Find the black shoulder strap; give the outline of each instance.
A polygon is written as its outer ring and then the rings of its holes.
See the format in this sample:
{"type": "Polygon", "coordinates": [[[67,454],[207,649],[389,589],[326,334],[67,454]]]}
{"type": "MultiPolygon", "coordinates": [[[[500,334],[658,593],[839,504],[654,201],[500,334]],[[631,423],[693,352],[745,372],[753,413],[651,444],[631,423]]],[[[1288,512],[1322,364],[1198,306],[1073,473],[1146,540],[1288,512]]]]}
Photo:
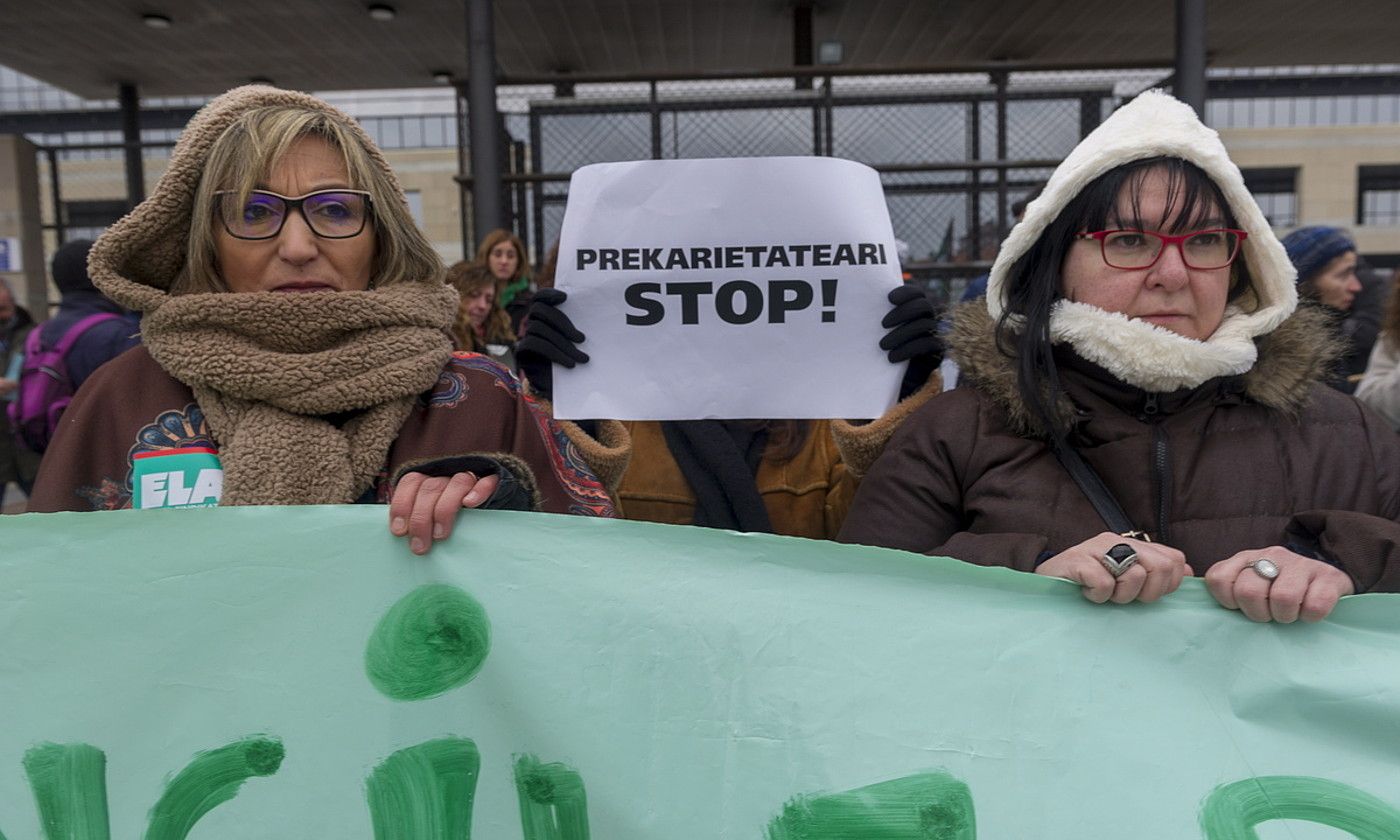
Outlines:
{"type": "Polygon", "coordinates": [[[1072,445],[1064,444],[1052,447],[1058,459],[1094,507],[1111,531],[1121,535],[1151,542],[1147,534],[1134,528],[1132,523],[1116,499],[1098,475],[1072,445]]]}

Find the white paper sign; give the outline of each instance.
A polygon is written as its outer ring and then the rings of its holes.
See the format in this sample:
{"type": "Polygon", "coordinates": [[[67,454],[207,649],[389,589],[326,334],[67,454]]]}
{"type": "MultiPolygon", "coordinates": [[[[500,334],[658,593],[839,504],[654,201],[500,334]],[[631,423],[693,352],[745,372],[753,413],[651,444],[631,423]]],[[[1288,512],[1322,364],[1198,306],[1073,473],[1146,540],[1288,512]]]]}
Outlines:
{"type": "Polygon", "coordinates": [[[890,309],[886,294],[901,282],[892,229],[877,172],[863,165],[841,159],[793,157],[625,162],[587,166],[573,174],[560,243],[557,285],[570,296],[561,308],[587,337],[580,346],[592,360],[571,370],[554,367],[554,405],[557,417],[671,420],[719,418],[876,418],[895,401],[905,365],[891,365],[877,344],[885,332],[879,322],[890,309]]]}

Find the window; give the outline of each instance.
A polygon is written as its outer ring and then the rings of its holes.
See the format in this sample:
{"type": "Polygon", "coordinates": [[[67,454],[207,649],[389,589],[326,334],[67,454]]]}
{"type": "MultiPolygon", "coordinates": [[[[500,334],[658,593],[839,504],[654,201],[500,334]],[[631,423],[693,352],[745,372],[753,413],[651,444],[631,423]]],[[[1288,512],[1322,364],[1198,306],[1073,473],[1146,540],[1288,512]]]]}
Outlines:
{"type": "Polygon", "coordinates": [[[1290,227],[1297,224],[1297,168],[1260,168],[1242,170],[1246,187],[1252,194],[1271,226],[1276,227],[1290,227]]]}
{"type": "Polygon", "coordinates": [[[84,200],[63,202],[66,222],[69,228],[78,228],[102,230],[126,214],[130,207],[126,199],[112,199],[110,200],[84,200]]]}
{"type": "Polygon", "coordinates": [[[405,190],[405,197],[412,217],[420,229],[424,229],[423,203],[421,190],[405,190]]]}
{"type": "Polygon", "coordinates": [[[1400,165],[1370,165],[1359,167],[1358,180],[1358,204],[1357,223],[1361,225],[1400,226],[1400,165]]]}

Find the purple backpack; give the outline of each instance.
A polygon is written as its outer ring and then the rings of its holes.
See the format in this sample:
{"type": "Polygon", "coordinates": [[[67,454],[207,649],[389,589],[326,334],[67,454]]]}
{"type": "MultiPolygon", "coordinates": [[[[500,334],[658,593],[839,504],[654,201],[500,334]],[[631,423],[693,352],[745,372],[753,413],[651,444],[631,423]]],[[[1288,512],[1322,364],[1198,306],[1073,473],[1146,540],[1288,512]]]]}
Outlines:
{"type": "Polygon", "coordinates": [[[8,407],[8,415],[19,442],[34,452],[44,452],[56,431],[60,417],[72,399],[75,389],[67,369],[66,356],[76,341],[89,329],[99,323],[120,317],[111,313],[96,313],[82,319],[69,328],[54,347],[48,350],[42,350],[40,327],[35,327],[27,337],[16,397],[8,407]]]}

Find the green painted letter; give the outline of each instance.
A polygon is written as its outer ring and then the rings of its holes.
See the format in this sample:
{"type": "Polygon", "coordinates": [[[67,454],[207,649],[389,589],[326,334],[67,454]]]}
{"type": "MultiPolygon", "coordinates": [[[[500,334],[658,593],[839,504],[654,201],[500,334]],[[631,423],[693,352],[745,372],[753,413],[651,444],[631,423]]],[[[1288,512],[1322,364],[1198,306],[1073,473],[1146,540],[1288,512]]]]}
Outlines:
{"type": "Polygon", "coordinates": [[[785,806],[782,814],[771,822],[767,831],[767,840],[976,840],[976,823],[971,792],[964,783],[945,773],[921,773],[875,784],[842,793],[796,797],[785,806]]]}
{"type": "Polygon", "coordinates": [[[1244,780],[1219,787],[1209,795],[1202,809],[1200,823],[1207,840],[1259,840],[1254,827],[1269,820],[1298,820],[1316,823],[1348,832],[1360,840],[1390,840],[1400,836],[1400,811],[1371,795],[1337,782],[1311,777],[1272,776],[1244,780]]]}
{"type": "Polygon", "coordinates": [[[582,779],[576,771],[560,763],[542,764],[534,755],[522,755],[515,758],[514,773],[520,807],[524,840],[589,840],[589,829],[586,794],[582,779]]]}
{"type": "Polygon", "coordinates": [[[200,753],[167,784],[165,792],[150,813],[150,821],[145,840],[184,840],[197,822],[212,809],[235,797],[243,783],[253,776],[268,776],[277,772],[284,757],[284,746],[274,738],[255,736],[212,750],[200,753]]]}
{"type": "Polygon", "coordinates": [[[375,768],[366,784],[375,840],[470,840],[473,804],[480,763],[477,747],[471,740],[463,738],[444,738],[416,745],[396,752],[375,768]]]}
{"type": "Polygon", "coordinates": [[[461,589],[445,584],[421,586],[402,598],[381,619],[369,639],[365,659],[368,677],[378,690],[392,699],[412,701],[432,697],[468,683],[482,667],[490,648],[489,622],[481,604],[461,589]]]}
{"type": "Polygon", "coordinates": [[[97,748],[84,744],[50,744],[37,745],[26,752],[23,763],[35,796],[45,837],[49,840],[107,840],[109,836],[107,794],[105,782],[105,755],[97,748]]]}

